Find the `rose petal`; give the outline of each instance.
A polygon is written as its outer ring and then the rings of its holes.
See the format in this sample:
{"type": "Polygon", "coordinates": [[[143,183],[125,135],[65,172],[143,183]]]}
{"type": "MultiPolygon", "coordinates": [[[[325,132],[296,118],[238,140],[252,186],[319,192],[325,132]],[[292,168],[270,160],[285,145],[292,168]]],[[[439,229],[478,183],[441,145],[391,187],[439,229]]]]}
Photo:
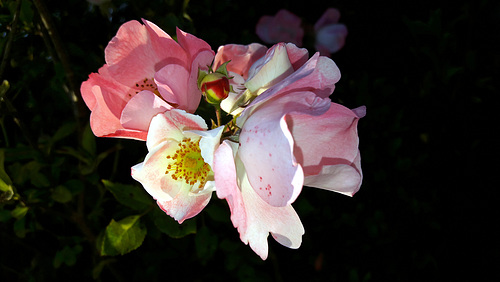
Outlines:
{"type": "Polygon", "coordinates": [[[259,197],[254,191],[245,175],[243,164],[236,159],[237,164],[235,165],[233,152],[238,148],[236,144],[228,141],[224,141],[216,152],[214,162],[215,179],[217,188],[217,194],[219,198],[224,198],[227,200],[231,210],[231,219],[234,225],[238,230],[241,239],[245,244],[249,244],[252,249],[264,260],[268,257],[268,245],[267,238],[270,233],[281,244],[290,248],[298,248],[301,244],[302,236],[305,232],[298,216],[291,205],[283,207],[274,207],[270,206],[259,197]],[[241,185],[238,189],[238,181],[241,185]]]}
{"type": "Polygon", "coordinates": [[[164,112],[173,108],[172,106],[171,106],[152,92],[146,90],[142,91],[136,95],[130,100],[122,111],[122,115],[120,121],[124,128],[147,132],[152,118],[159,113],[164,112]]]}
{"type": "MultiPolygon", "coordinates": [[[[146,144],[149,151],[159,143],[165,140],[172,139],[180,142],[184,139],[185,135],[182,131],[199,130],[206,130],[207,126],[204,120],[199,116],[189,114],[182,110],[174,109],[161,114],[156,115],[151,121],[146,144]]],[[[197,135],[193,134],[191,135],[195,136],[197,135]]]]}

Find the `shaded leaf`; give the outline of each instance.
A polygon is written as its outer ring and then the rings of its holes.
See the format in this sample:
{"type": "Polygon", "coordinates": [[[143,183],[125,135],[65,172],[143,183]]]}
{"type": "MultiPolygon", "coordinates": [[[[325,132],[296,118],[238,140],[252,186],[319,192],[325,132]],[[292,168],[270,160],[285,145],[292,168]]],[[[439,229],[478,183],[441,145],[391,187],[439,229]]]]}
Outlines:
{"type": "Polygon", "coordinates": [[[153,202],[151,196],[140,187],[132,185],[127,185],[118,183],[114,183],[108,180],[102,180],[105,187],[113,194],[117,201],[126,206],[139,211],[143,211],[148,208],[152,206],[153,202]]]}
{"type": "Polygon", "coordinates": [[[72,200],[72,193],[64,186],[60,185],[55,188],[54,189],[51,196],[54,201],[61,203],[66,203],[72,200]]]}
{"type": "Polygon", "coordinates": [[[148,231],[140,225],[140,218],[139,214],[134,216],[130,216],[118,221],[111,220],[110,224],[106,228],[101,241],[101,245],[99,248],[101,255],[111,255],[109,256],[122,255],[128,253],[138,248],[142,243],[148,231]]]}
{"type": "Polygon", "coordinates": [[[181,238],[186,236],[190,234],[195,234],[197,229],[196,224],[196,219],[191,219],[187,220],[180,224],[171,217],[158,208],[156,208],[149,214],[153,219],[154,223],[159,230],[164,233],[173,238],[181,238]]]}
{"type": "Polygon", "coordinates": [[[76,245],[73,247],[66,246],[61,250],[56,252],[56,254],[54,258],[53,263],[54,268],[59,268],[63,263],[67,265],[68,266],[73,266],[76,262],[78,254],[82,252],[82,246],[80,245],[76,245]]]}

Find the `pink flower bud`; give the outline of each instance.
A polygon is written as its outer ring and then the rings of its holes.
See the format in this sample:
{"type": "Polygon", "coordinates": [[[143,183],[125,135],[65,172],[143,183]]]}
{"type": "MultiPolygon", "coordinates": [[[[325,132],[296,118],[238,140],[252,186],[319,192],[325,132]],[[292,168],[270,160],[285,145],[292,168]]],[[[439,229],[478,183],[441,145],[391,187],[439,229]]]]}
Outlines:
{"type": "Polygon", "coordinates": [[[230,91],[230,87],[229,80],[226,75],[220,73],[214,72],[215,73],[210,73],[204,76],[200,83],[200,89],[206,98],[207,102],[214,104],[218,104],[227,97],[230,91]]]}

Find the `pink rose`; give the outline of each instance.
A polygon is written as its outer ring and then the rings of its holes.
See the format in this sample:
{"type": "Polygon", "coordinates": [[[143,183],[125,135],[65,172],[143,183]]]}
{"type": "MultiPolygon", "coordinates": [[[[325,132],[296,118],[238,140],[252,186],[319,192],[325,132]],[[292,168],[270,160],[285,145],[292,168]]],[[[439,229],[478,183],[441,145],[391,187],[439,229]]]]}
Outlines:
{"type": "Polygon", "coordinates": [[[340,17],[340,13],[337,9],[333,8],[328,8],[318,21],[314,24],[314,29],[316,37],[315,44],[315,49],[319,51],[321,55],[328,56],[338,51],[343,47],[345,43],[345,39],[348,33],[346,26],[338,23],[340,17]]]}
{"type": "Polygon", "coordinates": [[[287,10],[283,9],[278,11],[275,16],[262,16],[258,22],[256,28],[256,33],[265,43],[272,44],[282,42],[289,43],[293,43],[298,46],[302,46],[302,40],[305,32],[301,26],[301,19],[297,16],[287,10]]]}
{"type": "Polygon", "coordinates": [[[81,86],[82,97],[91,111],[91,126],[95,136],[106,137],[118,137],[145,140],[151,118],[157,114],[175,108],[182,109],[193,113],[197,108],[201,98],[201,93],[197,87],[197,80],[198,68],[205,68],[213,61],[214,53],[206,42],[182,31],[177,29],[177,42],[153,23],[143,20],[144,25],[136,21],[130,21],[122,25],[115,36],[109,43],[105,50],[105,56],[106,64],[100,68],[98,73],[92,73],[87,81],[83,82],[81,86]]]}

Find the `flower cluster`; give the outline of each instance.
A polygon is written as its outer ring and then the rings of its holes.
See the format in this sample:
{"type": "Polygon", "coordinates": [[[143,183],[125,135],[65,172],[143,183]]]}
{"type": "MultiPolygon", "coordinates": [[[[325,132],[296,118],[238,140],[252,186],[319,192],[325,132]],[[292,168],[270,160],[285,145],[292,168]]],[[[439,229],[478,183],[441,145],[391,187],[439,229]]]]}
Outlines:
{"type": "Polygon", "coordinates": [[[268,254],[267,238],[270,233],[276,241],[290,248],[299,248],[305,230],[292,205],[299,195],[304,185],[334,191],[351,196],[359,190],[362,178],[358,146],[357,123],[365,114],[365,108],[361,107],[351,110],[328,99],[340,77],[340,71],[332,60],[317,53],[310,57],[307,51],[291,43],[278,43],[269,49],[261,44],[239,45],[233,44],[220,46],[216,54],[205,41],[179,30],[175,40],[151,22],[143,20],[143,24],[135,20],[123,24],[105,49],[106,64],[82,83],[81,90],[85,102],[91,111],[91,128],[96,136],[127,138],[145,141],[148,151],[143,162],[132,167],[131,174],[157,202],[160,208],[180,223],[197,215],[209,202],[214,191],[219,198],[227,200],[231,213],[231,221],[238,231],[243,242],[248,245],[264,260],[268,254]],[[209,128],[204,118],[194,114],[203,98],[217,111],[217,121],[209,128]]]}
{"type": "MultiPolygon", "coordinates": [[[[262,16],[258,22],[256,28],[256,32],[260,39],[267,43],[272,44],[282,42],[290,42],[300,47],[302,44],[305,33],[309,32],[309,28],[303,28],[301,18],[287,10],[282,9],[274,16],[262,16]]],[[[338,51],[344,46],[346,37],[348,33],[346,26],[344,24],[338,23],[340,18],[340,12],[334,8],[328,8],[312,27],[311,33],[314,38],[314,48],[324,56],[328,56],[338,51]]]]}

